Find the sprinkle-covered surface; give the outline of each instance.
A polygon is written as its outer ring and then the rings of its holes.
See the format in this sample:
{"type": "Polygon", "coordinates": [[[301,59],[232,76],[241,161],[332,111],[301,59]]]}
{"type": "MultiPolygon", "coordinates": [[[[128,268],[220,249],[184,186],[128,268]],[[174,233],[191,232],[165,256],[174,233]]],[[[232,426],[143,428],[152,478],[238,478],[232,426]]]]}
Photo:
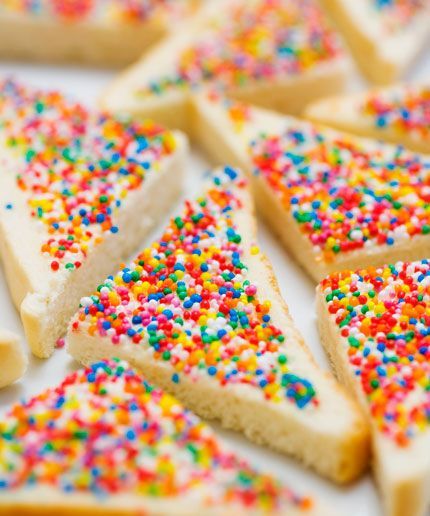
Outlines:
{"type": "MultiPolygon", "coordinates": [[[[68,101],[59,93],[27,88],[11,80],[0,83],[0,131],[5,145],[18,160],[17,184],[27,198],[31,216],[45,225],[48,235],[40,250],[47,258],[53,271],[65,268],[71,270],[80,267],[90,247],[99,243],[106,232],[117,233],[119,229],[114,222],[114,216],[126,199],[129,192],[140,188],[148,175],[158,172],[161,158],[171,155],[176,145],[173,135],[150,122],[135,123],[122,121],[105,114],[90,113],[82,105],[68,101]]],[[[5,192],[1,192],[2,209],[14,209],[5,192]]]]}
{"type": "Polygon", "coordinates": [[[427,0],[370,0],[374,6],[377,13],[380,14],[385,28],[389,32],[398,32],[410,26],[411,24],[421,12],[428,8],[427,0]]]}
{"type": "Polygon", "coordinates": [[[402,446],[406,446],[412,437],[429,429],[430,419],[430,262],[425,260],[421,262],[401,263],[375,269],[362,270],[355,273],[349,272],[336,273],[321,283],[322,293],[325,297],[328,311],[340,331],[352,371],[356,376],[368,401],[371,415],[380,430],[402,446]]]}
{"type": "MultiPolygon", "coordinates": [[[[158,10],[171,8],[173,3],[172,0],[2,0],[0,7],[0,11],[15,13],[39,17],[42,16],[49,16],[62,21],[71,22],[83,22],[97,20],[115,21],[121,23],[133,23],[145,21],[153,15],[158,10]]],[[[178,0],[183,3],[185,0],[178,0]]]]}
{"type": "Polygon", "coordinates": [[[290,128],[279,134],[263,134],[250,143],[250,153],[255,173],[262,176],[292,216],[303,234],[309,239],[318,260],[331,261],[339,254],[383,245],[392,246],[414,237],[430,234],[430,161],[424,157],[394,146],[360,143],[360,140],[321,132],[311,124],[300,124],[296,129],[290,128]]]}
{"type": "Polygon", "coordinates": [[[382,130],[387,129],[393,130],[402,134],[415,135],[420,138],[426,139],[430,138],[430,87],[426,86],[420,87],[406,87],[391,92],[371,93],[365,100],[360,107],[360,111],[367,116],[372,118],[375,127],[382,130]]]}
{"type": "Polygon", "coordinates": [[[269,513],[293,505],[305,511],[313,505],[311,499],[298,497],[269,476],[259,474],[244,461],[223,447],[208,427],[170,396],[153,388],[121,361],[104,361],[71,374],[57,387],[48,390],[26,402],[14,406],[0,423],[0,496],[15,489],[47,486],[65,493],[90,493],[104,502],[108,495],[127,494],[156,499],[187,499],[205,506],[231,505],[269,513]]]}
{"type": "Polygon", "coordinates": [[[236,224],[237,213],[244,209],[239,191],[247,186],[244,181],[233,169],[227,168],[214,178],[208,191],[194,202],[187,201],[182,215],[172,220],[161,238],[146,249],[129,265],[103,283],[94,294],[81,300],[81,309],[72,324],[72,330],[108,338],[115,345],[129,344],[142,347],[146,350],[147,358],[169,364],[172,372],[171,381],[178,384],[184,375],[194,380],[209,378],[223,386],[248,385],[261,392],[266,399],[276,402],[287,400],[302,409],[317,405],[318,401],[313,385],[309,380],[295,374],[289,362],[288,351],[289,344],[281,330],[272,324],[270,301],[259,298],[257,286],[249,276],[246,260],[247,254],[256,255],[260,252],[257,247],[244,241],[236,224]]]}
{"type": "Polygon", "coordinates": [[[339,56],[341,52],[339,41],[335,33],[327,24],[320,9],[314,0],[254,0],[250,2],[235,2],[230,7],[225,2],[223,9],[208,19],[193,44],[180,53],[172,73],[155,80],[138,90],[136,95],[161,94],[171,88],[195,87],[204,82],[210,81],[215,83],[218,88],[226,89],[239,87],[251,81],[263,80],[267,81],[280,76],[301,74],[321,63],[328,62],[339,56]]]}

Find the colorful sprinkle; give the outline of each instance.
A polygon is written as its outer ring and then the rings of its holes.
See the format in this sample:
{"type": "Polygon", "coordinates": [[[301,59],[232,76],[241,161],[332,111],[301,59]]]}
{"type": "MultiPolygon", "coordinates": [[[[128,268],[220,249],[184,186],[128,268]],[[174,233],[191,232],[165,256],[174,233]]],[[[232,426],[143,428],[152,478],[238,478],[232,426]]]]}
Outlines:
{"type": "Polygon", "coordinates": [[[170,396],[154,389],[131,370],[124,361],[104,361],[69,375],[58,387],[50,389],[26,402],[15,406],[0,423],[0,491],[34,487],[42,485],[57,489],[66,493],[91,493],[103,503],[108,495],[125,492],[156,499],[163,498],[188,497],[206,506],[231,505],[269,512],[292,505],[304,510],[311,507],[312,501],[307,498],[300,498],[268,476],[259,474],[244,461],[225,449],[207,426],[170,396]]]}
{"type": "Polygon", "coordinates": [[[115,222],[115,216],[129,193],[141,187],[147,176],[158,171],[160,160],[174,151],[175,145],[173,134],[156,126],[151,122],[134,123],[113,118],[105,114],[93,114],[77,103],[70,102],[57,92],[46,92],[24,87],[10,79],[0,84],[0,128],[3,132],[7,147],[22,163],[17,179],[17,185],[27,197],[31,216],[45,225],[48,235],[40,250],[50,261],[51,270],[56,271],[61,269],[72,270],[80,267],[90,248],[101,241],[105,232],[117,233],[119,229],[115,222]]]}
{"type": "Polygon", "coordinates": [[[327,304],[328,312],[338,328],[352,369],[368,401],[371,415],[380,431],[396,441],[400,446],[404,446],[416,435],[428,429],[430,422],[430,262],[424,259],[422,262],[400,263],[379,268],[371,268],[354,273],[346,272],[334,274],[321,283],[321,288],[327,304]]]}
{"type": "Polygon", "coordinates": [[[340,43],[336,35],[326,22],[322,13],[314,0],[259,0],[248,3],[244,2],[234,3],[227,12],[217,13],[207,20],[205,27],[195,43],[181,53],[178,59],[175,72],[155,80],[137,91],[136,95],[160,94],[171,88],[197,86],[203,82],[216,80],[216,86],[223,88],[241,87],[249,81],[262,80],[269,81],[275,77],[299,74],[321,63],[330,61],[338,57],[341,53],[340,43]]]}
{"type": "Polygon", "coordinates": [[[94,21],[105,20],[123,23],[133,23],[145,21],[159,11],[163,12],[167,10],[173,9],[175,2],[172,0],[2,0],[0,7],[0,11],[7,11],[34,16],[49,16],[63,21],[72,22],[82,22],[90,20],[94,21]]]}
{"type": "MultiPolygon", "coordinates": [[[[206,194],[193,202],[187,201],[182,215],[173,219],[161,238],[146,249],[129,265],[100,285],[94,294],[81,300],[81,309],[72,325],[72,330],[109,338],[114,345],[136,345],[144,348],[148,358],[169,363],[172,369],[174,383],[179,383],[183,374],[197,380],[201,377],[209,377],[222,386],[244,384],[257,388],[269,400],[277,402],[287,400],[300,408],[319,404],[311,381],[294,374],[288,360],[288,344],[282,331],[271,323],[271,302],[259,298],[257,285],[250,281],[246,263],[249,246],[243,240],[235,221],[237,211],[243,209],[241,196],[236,193],[247,185],[233,169],[227,168],[216,177],[206,194]]],[[[257,255],[258,249],[252,245],[252,253],[257,255]]]]}
{"type": "Polygon", "coordinates": [[[296,129],[288,129],[277,135],[262,135],[250,144],[250,151],[255,173],[262,176],[295,220],[312,245],[318,259],[328,262],[334,259],[337,254],[384,245],[391,246],[417,236],[429,234],[430,216],[430,162],[422,156],[411,153],[401,148],[377,143],[369,144],[328,132],[319,132],[313,125],[300,123],[296,129]]]}
{"type": "Polygon", "coordinates": [[[403,134],[414,135],[420,138],[426,139],[430,138],[430,89],[428,86],[418,87],[407,87],[386,92],[378,92],[372,93],[368,96],[360,107],[362,112],[366,115],[372,117],[375,127],[382,130],[386,129],[390,129],[403,134]]]}
{"type": "Polygon", "coordinates": [[[425,9],[427,9],[426,0],[371,0],[376,11],[381,15],[385,28],[390,32],[402,29],[410,24],[415,19],[417,15],[425,9]]]}

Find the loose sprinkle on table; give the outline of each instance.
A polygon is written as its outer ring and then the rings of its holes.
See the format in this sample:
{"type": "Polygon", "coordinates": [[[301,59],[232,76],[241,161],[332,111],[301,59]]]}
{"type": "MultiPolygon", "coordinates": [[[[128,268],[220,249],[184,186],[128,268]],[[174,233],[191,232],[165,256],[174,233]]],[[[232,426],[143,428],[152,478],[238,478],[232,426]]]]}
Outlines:
{"type": "Polygon", "coordinates": [[[238,212],[244,208],[238,191],[245,187],[245,182],[234,170],[227,168],[216,177],[206,194],[193,202],[187,200],[183,214],[173,219],[161,238],[146,249],[129,265],[103,283],[93,295],[82,299],[80,312],[72,324],[73,331],[82,331],[92,335],[109,338],[114,345],[129,344],[144,347],[149,359],[171,364],[172,382],[179,383],[183,374],[195,379],[204,376],[211,378],[222,386],[244,384],[260,389],[265,398],[276,402],[287,400],[302,409],[319,403],[310,381],[294,373],[294,367],[289,365],[288,344],[282,331],[272,323],[270,302],[259,298],[257,285],[250,280],[247,266],[248,254],[256,256],[259,252],[258,247],[245,243],[236,222],[238,212]]]}
{"type": "Polygon", "coordinates": [[[375,127],[382,130],[387,129],[391,129],[403,134],[415,135],[419,138],[428,139],[430,136],[430,89],[428,86],[418,87],[409,87],[409,86],[392,93],[388,92],[372,93],[368,96],[361,107],[361,112],[373,118],[375,127]]]}
{"type": "Polygon", "coordinates": [[[91,113],[80,104],[68,101],[60,93],[41,91],[25,87],[10,79],[0,84],[0,128],[5,138],[6,145],[17,160],[17,185],[27,197],[31,216],[45,225],[48,235],[40,251],[49,258],[52,271],[63,269],[70,270],[80,267],[90,247],[100,242],[106,232],[117,233],[119,229],[114,222],[115,215],[131,191],[140,188],[148,175],[159,170],[160,160],[174,151],[176,143],[172,133],[164,130],[150,122],[135,123],[113,118],[105,114],[91,113]]]}
{"type": "Polygon", "coordinates": [[[404,263],[354,272],[335,273],[321,283],[322,292],[325,297],[328,311],[339,330],[351,366],[369,403],[370,412],[380,431],[394,439],[401,446],[405,446],[416,435],[428,429],[430,422],[430,262],[425,259],[421,262],[404,263]]]}
{"type": "Polygon", "coordinates": [[[304,510],[313,506],[309,498],[300,498],[268,476],[259,474],[244,461],[225,449],[207,426],[170,396],[154,389],[129,368],[127,364],[116,360],[100,362],[71,374],[58,386],[14,407],[0,423],[0,492],[23,488],[29,489],[41,485],[57,489],[66,493],[90,493],[104,501],[107,495],[130,493],[154,499],[190,496],[194,500],[208,506],[223,504],[244,506],[250,509],[271,512],[292,505],[304,510]]]}
{"type": "Polygon", "coordinates": [[[392,246],[413,237],[430,234],[430,161],[424,157],[397,147],[375,143],[363,145],[359,140],[320,132],[312,125],[301,124],[297,129],[288,129],[277,135],[261,135],[250,144],[250,151],[255,174],[262,176],[295,220],[312,245],[317,259],[327,261],[333,260],[337,254],[378,246],[392,246]]]}
{"type": "Polygon", "coordinates": [[[323,62],[328,62],[339,56],[342,52],[337,36],[327,23],[320,9],[314,0],[259,0],[255,2],[241,2],[230,7],[227,11],[214,16],[207,22],[205,31],[194,44],[182,52],[178,59],[174,73],[159,78],[137,91],[136,95],[161,94],[170,88],[199,86],[202,82],[215,80],[217,87],[224,88],[239,87],[250,81],[261,80],[269,81],[275,77],[299,74],[323,62]]]}

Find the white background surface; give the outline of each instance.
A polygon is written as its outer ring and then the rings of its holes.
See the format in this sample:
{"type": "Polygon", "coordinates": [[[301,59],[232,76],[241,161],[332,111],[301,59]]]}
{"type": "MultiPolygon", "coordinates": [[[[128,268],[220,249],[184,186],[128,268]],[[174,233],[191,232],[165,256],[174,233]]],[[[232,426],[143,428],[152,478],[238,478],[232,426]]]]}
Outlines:
{"type": "MultiPolygon", "coordinates": [[[[238,434],[224,431],[213,425],[237,451],[241,453],[259,468],[272,473],[288,483],[299,492],[324,498],[328,506],[332,506],[340,516],[381,516],[382,512],[378,497],[370,475],[346,488],[339,488],[303,468],[293,460],[252,444],[238,434]]],[[[314,284],[298,267],[281,247],[273,236],[260,221],[259,228],[260,246],[273,263],[281,289],[296,323],[320,365],[327,370],[328,364],[319,342],[316,326],[314,307],[314,284]]],[[[81,100],[89,106],[95,105],[98,96],[114,74],[107,71],[97,71],[85,69],[38,66],[0,62],[0,77],[12,75],[20,79],[41,87],[59,89],[81,100]]],[[[57,350],[52,358],[46,361],[30,357],[30,365],[26,375],[20,382],[0,391],[0,412],[6,411],[10,404],[38,393],[46,387],[55,386],[67,374],[78,366],[67,354],[64,350],[57,350]]],[[[2,272],[0,270],[0,327],[14,330],[22,334],[22,327],[18,315],[11,302],[2,272]]],[[[210,166],[203,156],[194,151],[190,163],[185,191],[188,195],[198,191],[200,180],[210,166]]],[[[419,62],[409,76],[410,80],[430,79],[430,48],[419,62]]],[[[364,87],[358,78],[352,78],[351,88],[357,89],[364,87]]],[[[160,228],[154,232],[154,237],[160,232],[160,228]]]]}

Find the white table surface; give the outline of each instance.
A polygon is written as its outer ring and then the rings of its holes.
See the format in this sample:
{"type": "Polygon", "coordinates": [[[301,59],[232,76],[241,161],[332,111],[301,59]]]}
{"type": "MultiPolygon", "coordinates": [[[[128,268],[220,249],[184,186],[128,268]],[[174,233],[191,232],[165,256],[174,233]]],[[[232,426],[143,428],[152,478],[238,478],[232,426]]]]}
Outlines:
{"type": "MultiPolygon", "coordinates": [[[[346,488],[340,488],[304,468],[293,460],[251,443],[239,434],[223,431],[216,425],[212,424],[229,443],[258,467],[283,479],[299,492],[324,498],[327,504],[332,506],[340,516],[381,516],[382,512],[380,502],[370,474],[346,488]]],[[[320,344],[317,332],[314,310],[314,285],[282,248],[260,220],[259,229],[260,246],[272,261],[282,292],[296,323],[321,367],[328,369],[328,363],[320,344]]],[[[12,75],[19,79],[41,87],[59,89],[91,106],[96,104],[97,97],[113,76],[114,72],[66,67],[56,67],[0,62],[0,77],[12,75]]],[[[31,357],[28,372],[21,381],[0,391],[0,412],[6,411],[10,404],[38,393],[47,387],[56,385],[67,374],[79,366],[62,350],[57,350],[49,360],[42,360],[31,357]]],[[[20,319],[11,302],[2,272],[0,270],[0,327],[14,330],[23,335],[20,319]]],[[[185,196],[198,191],[203,174],[209,169],[209,163],[194,148],[186,181],[185,196]]],[[[430,49],[427,50],[410,73],[408,80],[430,80],[430,49]]],[[[351,89],[363,88],[363,83],[357,76],[352,79],[351,89]]],[[[160,228],[153,233],[155,237],[159,232],[160,228]]]]}

